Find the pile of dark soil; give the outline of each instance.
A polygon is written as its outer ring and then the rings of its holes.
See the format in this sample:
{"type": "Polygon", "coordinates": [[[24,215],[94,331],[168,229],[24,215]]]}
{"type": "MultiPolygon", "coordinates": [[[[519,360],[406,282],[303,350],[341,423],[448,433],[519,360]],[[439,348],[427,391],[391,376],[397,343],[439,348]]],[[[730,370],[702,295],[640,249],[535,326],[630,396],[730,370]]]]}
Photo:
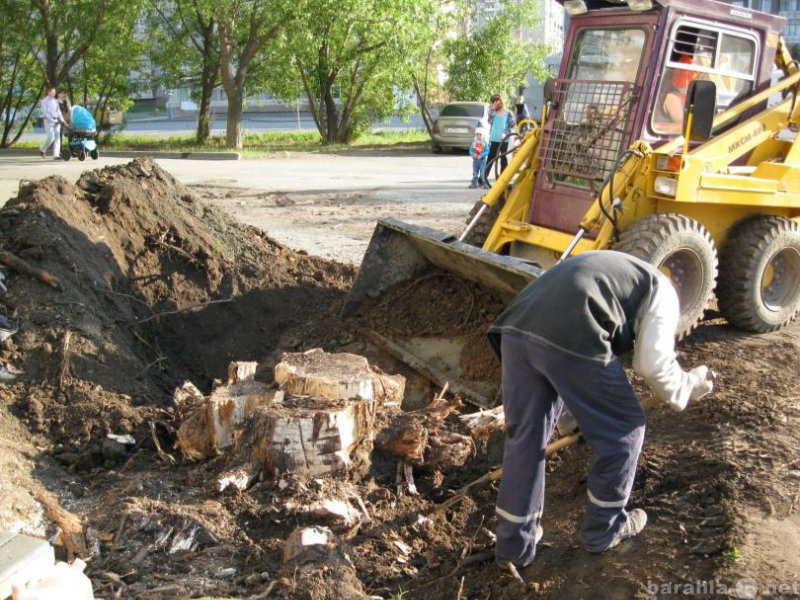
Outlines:
{"type": "MultiPolygon", "coordinates": [[[[393,460],[378,455],[367,478],[357,481],[289,476],[261,480],[246,491],[217,492],[216,477],[225,468],[224,457],[200,463],[183,462],[172,448],[178,416],[172,398],[172,389],[188,379],[207,391],[232,360],[258,360],[258,378],[267,382],[281,352],[320,348],[369,354],[372,350],[341,324],[338,315],[354,275],[354,268],[298,253],[204,205],[150,159],[87,173],[75,185],[57,176],[24,186],[0,213],[2,248],[46,271],[62,283],[60,292],[29,276],[10,271],[4,307],[21,328],[4,347],[1,360],[24,370],[16,382],[0,387],[0,527],[46,535],[54,533],[34,497],[43,490],[52,493],[92,531],[97,549],[87,568],[98,598],[231,597],[337,597],[330,588],[299,585],[309,576],[281,570],[284,539],[299,525],[317,525],[313,517],[289,508],[335,494],[363,500],[359,525],[335,528],[359,579],[348,584],[372,597],[465,599],[566,598],[702,597],[734,590],[739,577],[750,576],[761,585],[791,583],[798,573],[798,483],[800,475],[798,326],[767,336],[744,335],[711,318],[679,346],[679,358],[686,368],[703,363],[720,373],[714,394],[677,415],[664,407],[653,408],[631,505],[646,508],[650,519],[643,535],[613,551],[596,557],[581,550],[576,533],[585,500],[586,446],[569,448],[549,461],[544,543],[538,558],[538,582],[526,588],[498,569],[492,560],[495,483],[478,486],[459,503],[442,511],[436,507],[455,490],[497,466],[497,453],[479,443],[473,462],[447,473],[416,472],[419,496],[398,491],[393,460]],[[133,447],[108,443],[107,433],[133,435],[133,447]]],[[[500,308],[491,297],[460,282],[432,279],[414,282],[404,298],[387,299],[386,314],[370,325],[389,334],[394,328],[406,334],[430,326],[476,338],[465,360],[479,377],[498,376],[479,332],[500,308]]],[[[387,359],[381,366],[390,371],[398,366],[387,359]]]]}

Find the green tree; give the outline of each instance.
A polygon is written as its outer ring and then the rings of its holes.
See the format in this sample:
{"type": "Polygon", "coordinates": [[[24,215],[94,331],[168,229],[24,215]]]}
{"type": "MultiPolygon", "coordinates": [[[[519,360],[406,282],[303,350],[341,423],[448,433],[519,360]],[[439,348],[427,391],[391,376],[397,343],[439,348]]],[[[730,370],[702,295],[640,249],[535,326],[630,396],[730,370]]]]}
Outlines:
{"type": "Polygon", "coordinates": [[[219,83],[219,72],[220,58],[216,14],[217,1],[212,0],[151,0],[156,19],[150,19],[150,55],[152,60],[164,73],[154,80],[167,87],[186,85],[190,86],[192,97],[198,104],[197,142],[202,144],[210,137],[211,101],[213,92],[219,83]]]}
{"type": "Polygon", "coordinates": [[[274,0],[270,2],[247,0],[222,0],[218,5],[216,14],[218,30],[220,57],[220,75],[228,103],[226,130],[226,145],[231,148],[241,148],[243,144],[242,118],[246,91],[254,94],[263,84],[263,70],[258,69],[259,62],[269,63],[274,58],[267,51],[266,46],[274,40],[284,25],[292,20],[294,12],[300,4],[286,0],[274,0]]]}
{"type": "Polygon", "coordinates": [[[526,34],[538,21],[538,3],[534,0],[521,0],[517,2],[505,0],[496,15],[479,28],[470,33],[448,41],[446,50],[448,55],[445,87],[451,98],[464,100],[487,99],[494,93],[500,93],[510,97],[516,88],[526,84],[526,75],[530,73],[538,80],[543,80],[549,75],[543,60],[552,49],[534,41],[526,34]]]}
{"type": "Polygon", "coordinates": [[[16,143],[30,121],[42,92],[42,83],[36,65],[35,58],[24,42],[20,30],[10,27],[3,27],[0,31],[0,90],[2,94],[0,98],[0,147],[8,147],[16,143]]]}
{"type": "Polygon", "coordinates": [[[324,144],[351,142],[374,121],[396,114],[407,113],[415,107],[405,95],[412,90],[411,58],[416,52],[416,45],[424,42],[424,31],[432,13],[440,3],[436,0],[307,0],[304,8],[286,29],[282,38],[284,55],[291,57],[296,77],[272,78],[272,90],[284,98],[305,97],[324,144]]]}
{"type": "Polygon", "coordinates": [[[440,81],[442,72],[447,60],[446,39],[456,37],[459,26],[468,15],[474,3],[469,0],[440,0],[432,11],[428,13],[429,21],[421,32],[423,38],[412,50],[413,54],[409,58],[412,68],[412,82],[421,116],[428,133],[432,135],[433,123],[434,119],[431,113],[431,106],[442,101],[445,93],[440,81]]]}
{"type": "MultiPolygon", "coordinates": [[[[141,0],[74,0],[58,2],[47,0],[0,0],[0,10],[4,16],[4,37],[9,43],[0,48],[0,63],[2,67],[3,90],[7,106],[27,106],[32,111],[44,87],[66,87],[72,96],[89,97],[106,96],[127,97],[129,90],[127,76],[138,58],[138,48],[133,37],[134,26],[138,18],[141,0]]],[[[3,144],[11,144],[18,136],[4,137],[3,144]]]]}
{"type": "Polygon", "coordinates": [[[32,54],[36,57],[46,87],[58,87],[79,64],[93,46],[104,22],[109,15],[123,9],[127,3],[122,0],[76,0],[51,2],[51,0],[4,0],[2,3],[5,25],[15,27],[24,32],[24,40],[32,54]]]}
{"type": "Polygon", "coordinates": [[[126,110],[131,103],[130,96],[136,91],[135,82],[130,76],[140,65],[140,60],[145,48],[145,43],[136,37],[136,25],[141,15],[141,3],[129,2],[116,6],[113,15],[105,19],[100,29],[95,35],[95,42],[76,67],[69,74],[61,87],[66,87],[74,103],[81,103],[92,108],[99,125],[101,117],[110,107],[112,101],[122,110],[126,110]]]}

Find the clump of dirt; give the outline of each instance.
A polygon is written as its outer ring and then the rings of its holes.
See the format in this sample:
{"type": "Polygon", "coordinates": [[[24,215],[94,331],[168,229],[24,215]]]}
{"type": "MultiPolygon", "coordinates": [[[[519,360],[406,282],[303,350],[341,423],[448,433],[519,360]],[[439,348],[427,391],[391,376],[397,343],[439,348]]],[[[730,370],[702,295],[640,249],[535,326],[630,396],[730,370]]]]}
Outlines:
{"type": "Polygon", "coordinates": [[[186,379],[208,389],[213,379],[223,375],[230,360],[245,359],[266,362],[284,350],[331,347],[350,341],[350,335],[338,325],[337,312],[354,275],[353,267],[295,252],[197,200],[191,192],[150,159],[138,159],[124,165],[87,172],[75,185],[56,175],[24,186],[0,213],[3,249],[44,271],[61,285],[58,291],[36,278],[10,273],[5,308],[19,324],[19,330],[7,344],[4,359],[25,370],[11,404],[33,433],[43,435],[61,462],[84,470],[119,462],[121,457],[102,447],[106,433],[135,433],[138,440],[150,437],[144,423],[170,407],[173,388],[186,379]]]}
{"type": "MultiPolygon", "coordinates": [[[[16,338],[30,378],[46,377],[56,366],[64,326],[73,333],[68,345],[71,373],[79,379],[90,379],[106,388],[130,392],[157,380],[167,387],[187,378],[204,385],[224,371],[229,360],[239,358],[262,358],[287,332],[323,321],[327,315],[335,326],[335,311],[355,272],[351,267],[293,252],[255,229],[242,225],[197,200],[187,189],[149,159],[138,159],[126,165],[88,172],[74,185],[56,176],[25,186],[0,214],[0,230],[4,233],[7,249],[47,270],[64,284],[62,293],[46,289],[38,282],[21,278],[15,281],[8,302],[24,326],[16,338]],[[49,355],[40,348],[47,342],[53,350],[49,355]]],[[[295,342],[313,344],[337,337],[334,331],[295,331],[295,342]]]]}
{"type": "Polygon", "coordinates": [[[413,280],[397,284],[383,294],[381,300],[366,311],[365,322],[377,331],[391,335],[411,335],[428,336],[457,335],[486,329],[504,307],[502,300],[495,294],[483,287],[450,273],[436,269],[431,269],[413,280]]]}
{"type": "Polygon", "coordinates": [[[468,380],[490,380],[499,382],[501,378],[501,364],[489,342],[485,330],[473,333],[466,339],[460,357],[460,364],[462,372],[468,380]]]}
{"type": "MultiPolygon", "coordinates": [[[[207,390],[233,360],[258,360],[257,378],[268,381],[281,352],[312,349],[370,351],[337,317],[354,275],[354,268],[293,251],[204,204],[151,160],[143,159],[85,174],[75,185],[58,176],[25,185],[0,213],[1,246],[57,279],[60,291],[31,276],[8,272],[5,308],[21,328],[3,347],[1,361],[25,372],[0,390],[0,527],[47,537],[54,533],[33,496],[44,490],[56,494],[64,507],[81,517],[97,545],[88,569],[98,598],[217,597],[291,597],[295,592],[318,598],[333,592],[313,579],[326,568],[290,572],[283,565],[284,540],[298,527],[321,524],[306,507],[332,497],[347,500],[359,515],[355,523],[332,525],[354,570],[338,574],[351,593],[384,598],[651,598],[704,593],[712,586],[732,586],[745,574],[763,584],[790,584],[799,564],[788,551],[779,566],[763,548],[796,546],[789,523],[796,523],[800,412],[797,391],[800,326],[763,336],[744,335],[712,317],[677,348],[683,366],[707,365],[720,373],[714,393],[678,415],[663,406],[652,410],[631,505],[646,508],[650,520],[642,536],[598,557],[581,549],[576,533],[586,499],[585,473],[590,451],[580,444],[549,459],[544,541],[536,560],[536,583],[525,587],[493,563],[495,481],[487,479],[446,510],[439,504],[457,489],[498,466],[499,452],[480,441],[468,465],[433,473],[416,469],[418,495],[411,495],[392,457],[374,455],[371,473],[358,481],[290,476],[262,479],[246,490],[218,492],[217,477],[228,466],[223,458],[185,464],[173,450],[177,417],[171,391],[187,378],[207,390]],[[106,437],[108,433],[132,435],[132,446],[106,437]]],[[[467,339],[459,361],[466,376],[497,380],[499,366],[485,341],[485,328],[503,308],[500,299],[453,276],[431,272],[387,295],[365,324],[390,336],[412,336],[422,331],[467,339]]],[[[457,415],[450,415],[444,424],[455,431],[457,415]]]]}

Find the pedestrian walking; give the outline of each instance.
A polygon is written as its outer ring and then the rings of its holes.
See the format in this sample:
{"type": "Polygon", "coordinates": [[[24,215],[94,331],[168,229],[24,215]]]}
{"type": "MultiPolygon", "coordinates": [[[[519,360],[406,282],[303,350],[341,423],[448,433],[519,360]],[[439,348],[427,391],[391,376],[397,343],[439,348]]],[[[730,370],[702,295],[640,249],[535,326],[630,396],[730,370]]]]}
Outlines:
{"type": "Polygon", "coordinates": [[[45,157],[49,147],[53,146],[53,157],[56,161],[60,159],[61,138],[61,125],[65,124],[65,120],[61,112],[56,94],[56,89],[52,87],[47,89],[46,96],[41,100],[40,105],[45,133],[45,141],[39,149],[40,156],[45,157]]]}

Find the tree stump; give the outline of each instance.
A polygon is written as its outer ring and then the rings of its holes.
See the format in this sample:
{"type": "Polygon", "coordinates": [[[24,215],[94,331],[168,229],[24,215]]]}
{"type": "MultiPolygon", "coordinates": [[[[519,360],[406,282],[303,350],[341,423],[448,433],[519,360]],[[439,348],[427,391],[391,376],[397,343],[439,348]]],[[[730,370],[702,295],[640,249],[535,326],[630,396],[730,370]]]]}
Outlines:
{"type": "Polygon", "coordinates": [[[438,396],[427,406],[412,412],[390,412],[384,415],[385,423],[379,430],[375,440],[375,447],[413,465],[422,467],[430,471],[445,471],[462,466],[475,454],[475,444],[471,437],[450,431],[446,427],[445,419],[457,409],[459,405],[447,402],[438,396]]]}
{"type": "Polygon", "coordinates": [[[344,400],[356,398],[367,400],[398,402],[402,399],[405,388],[405,379],[401,376],[392,376],[377,372],[371,369],[365,357],[347,353],[327,353],[321,349],[316,348],[303,353],[288,353],[283,355],[280,363],[275,366],[274,372],[275,380],[282,390],[294,396],[319,397],[335,400],[344,400]]]}
{"type": "Polygon", "coordinates": [[[256,363],[232,362],[229,366],[229,384],[217,387],[206,400],[192,384],[185,384],[175,391],[174,397],[178,402],[183,401],[190,405],[186,411],[186,416],[178,429],[176,445],[189,460],[203,460],[216,455],[233,445],[237,430],[244,420],[258,406],[281,400],[283,393],[276,391],[266,384],[253,380],[256,363]]]}
{"type": "Polygon", "coordinates": [[[358,470],[368,465],[374,436],[375,402],[359,400],[343,400],[333,401],[323,398],[301,398],[287,397],[284,402],[258,407],[248,421],[246,428],[237,442],[234,454],[244,462],[253,460],[267,476],[289,471],[317,475],[351,469],[358,470]]]}

